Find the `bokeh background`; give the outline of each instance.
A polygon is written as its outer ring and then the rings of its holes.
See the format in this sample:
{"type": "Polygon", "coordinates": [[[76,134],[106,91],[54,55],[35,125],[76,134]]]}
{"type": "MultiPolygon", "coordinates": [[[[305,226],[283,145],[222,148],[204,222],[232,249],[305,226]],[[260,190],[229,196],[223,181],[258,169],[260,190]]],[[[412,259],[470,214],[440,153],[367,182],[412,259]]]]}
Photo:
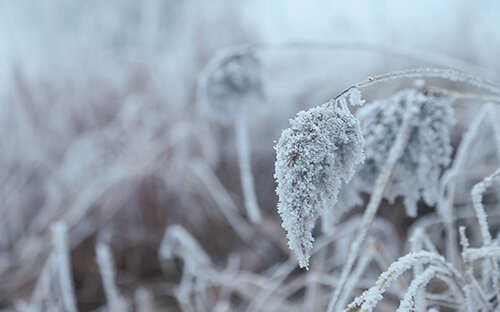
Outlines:
{"type": "MultiPolygon", "coordinates": [[[[0,1],[0,309],[12,309],[18,302],[29,301],[51,251],[51,225],[62,220],[67,226],[76,299],[80,311],[93,311],[105,305],[106,301],[95,253],[96,241],[106,241],[111,248],[117,273],[116,282],[123,296],[133,301],[141,294],[151,299],[158,310],[179,308],[173,294],[182,270],[181,261],[161,261],[158,255],[164,232],[169,225],[180,224],[197,238],[216,266],[224,267],[231,255],[239,255],[241,269],[257,273],[287,259],[289,253],[276,209],[273,142],[297,111],[326,101],[344,88],[373,74],[411,67],[437,65],[454,67],[498,81],[500,69],[500,2],[458,0],[382,1],[216,0],[171,0],[47,1],[0,1]],[[228,222],[221,206],[228,205],[243,222],[247,222],[243,203],[233,127],[205,116],[197,104],[196,90],[200,71],[222,48],[258,43],[263,70],[265,96],[248,111],[252,167],[259,204],[265,217],[251,242],[243,242],[228,222]]],[[[388,94],[392,88],[371,91],[367,95],[388,94]]]]}

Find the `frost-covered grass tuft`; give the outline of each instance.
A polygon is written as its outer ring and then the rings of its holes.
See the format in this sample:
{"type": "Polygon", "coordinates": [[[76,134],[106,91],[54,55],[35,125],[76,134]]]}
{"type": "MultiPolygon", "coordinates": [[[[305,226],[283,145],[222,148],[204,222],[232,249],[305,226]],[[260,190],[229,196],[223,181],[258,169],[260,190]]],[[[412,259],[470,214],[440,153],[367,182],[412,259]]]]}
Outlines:
{"type": "Polygon", "coordinates": [[[393,144],[403,121],[403,116],[407,111],[411,111],[410,124],[410,135],[404,151],[394,170],[393,176],[384,196],[393,203],[397,196],[403,197],[407,215],[413,217],[417,216],[417,203],[421,198],[430,206],[435,206],[439,198],[439,187],[441,172],[450,164],[452,151],[450,133],[450,129],[455,120],[451,104],[454,99],[449,96],[442,95],[423,90],[408,89],[399,92],[387,99],[375,101],[367,104],[358,111],[356,116],[360,119],[363,136],[365,140],[366,165],[360,170],[359,177],[366,191],[371,192],[375,180],[386,160],[390,149],[393,144]]]}
{"type": "Polygon", "coordinates": [[[276,152],[275,177],[278,184],[276,192],[279,198],[278,211],[283,221],[282,226],[286,230],[290,248],[294,251],[298,258],[301,267],[307,267],[314,240],[312,233],[317,218],[325,212],[325,207],[333,209],[342,185],[348,182],[354,174],[357,167],[364,161],[363,144],[358,121],[350,112],[346,106],[338,107],[332,102],[296,114],[296,118],[290,121],[290,128],[283,131],[280,138],[275,147],[276,152]]]}
{"type": "Polygon", "coordinates": [[[262,79],[262,65],[260,60],[250,48],[242,47],[244,48],[228,49],[218,54],[211,61],[200,75],[198,90],[198,102],[203,113],[218,121],[225,123],[230,123],[240,114],[244,111],[245,107],[250,106],[255,109],[259,101],[261,101],[264,95],[262,79]]]}
{"type": "MultiPolygon", "coordinates": [[[[447,57],[374,43],[316,42],[265,43],[214,50],[229,45],[224,32],[238,30],[228,20],[249,20],[229,13],[220,19],[206,18],[221,8],[240,7],[227,1],[206,3],[191,1],[106,1],[103,5],[128,22],[131,37],[95,30],[89,26],[99,19],[122,29],[117,19],[94,15],[96,5],[60,4],[57,0],[35,6],[50,8],[88,12],[75,20],[84,23],[74,38],[86,38],[85,45],[93,47],[86,57],[62,50],[72,58],[42,58],[50,70],[45,74],[15,66],[0,94],[0,129],[5,129],[0,144],[0,312],[85,311],[186,311],[190,312],[267,311],[384,311],[471,312],[500,311],[500,215],[499,211],[500,123],[500,85],[480,77],[496,77],[495,70],[447,57]],[[167,28],[181,21],[183,27],[167,33],[167,28]],[[386,68],[401,68],[404,62],[408,69],[385,73],[386,68]],[[98,47],[108,41],[111,54],[98,47]],[[149,42],[147,54],[136,47],[149,42]],[[214,19],[221,28],[205,27],[214,19]],[[196,16],[181,14],[188,6],[196,16]],[[154,42],[163,37],[174,37],[165,42],[154,42]],[[358,77],[367,79],[349,84],[358,77]]],[[[48,10],[15,11],[7,11],[6,26],[20,17],[31,20],[38,12],[53,18],[48,10]]],[[[50,18],[43,18],[43,33],[51,33],[56,27],[50,18]]]]}
{"type": "Polygon", "coordinates": [[[262,76],[262,65],[260,60],[252,49],[245,47],[227,49],[215,56],[202,72],[198,81],[197,101],[201,114],[220,123],[234,125],[239,167],[245,205],[249,219],[256,224],[261,221],[261,215],[254,184],[254,179],[251,166],[251,150],[248,129],[248,114],[253,111],[258,111],[262,106],[264,99],[262,76]]]}

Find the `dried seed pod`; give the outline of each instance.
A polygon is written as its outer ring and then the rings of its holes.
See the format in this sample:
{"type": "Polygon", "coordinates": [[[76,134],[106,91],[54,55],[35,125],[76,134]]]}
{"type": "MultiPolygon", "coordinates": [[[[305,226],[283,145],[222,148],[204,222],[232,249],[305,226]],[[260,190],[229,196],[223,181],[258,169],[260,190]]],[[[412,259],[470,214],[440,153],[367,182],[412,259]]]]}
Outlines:
{"type": "Polygon", "coordinates": [[[276,192],[279,198],[278,211],[283,221],[282,225],[287,232],[290,248],[296,253],[301,267],[308,267],[308,261],[313,245],[312,231],[317,219],[323,212],[325,205],[333,206],[336,201],[342,183],[347,183],[353,175],[357,166],[364,161],[363,142],[357,119],[353,116],[345,105],[341,107],[334,107],[333,103],[327,103],[306,111],[299,112],[294,120],[290,120],[290,128],[283,131],[279,140],[275,147],[277,155],[275,166],[275,178],[278,184],[276,192]]]}
{"type": "Polygon", "coordinates": [[[235,117],[239,115],[245,107],[250,105],[255,101],[263,98],[263,88],[261,78],[261,62],[252,50],[247,49],[232,49],[220,54],[214,58],[201,74],[199,84],[198,95],[202,113],[217,121],[224,123],[230,123],[234,121],[235,117]]]}
{"type": "Polygon", "coordinates": [[[443,168],[450,164],[452,149],[450,142],[450,128],[454,122],[453,110],[451,106],[452,98],[438,94],[432,94],[424,90],[407,89],[400,92],[385,100],[375,101],[364,106],[356,113],[360,121],[365,142],[366,161],[364,166],[358,174],[364,191],[370,192],[381,168],[385,164],[389,151],[395,140],[406,111],[410,109],[411,117],[411,131],[407,145],[397,165],[384,197],[392,202],[397,196],[403,196],[407,215],[415,217],[417,213],[417,202],[421,198],[429,205],[435,205],[439,196],[439,184],[440,174],[443,168]]]}

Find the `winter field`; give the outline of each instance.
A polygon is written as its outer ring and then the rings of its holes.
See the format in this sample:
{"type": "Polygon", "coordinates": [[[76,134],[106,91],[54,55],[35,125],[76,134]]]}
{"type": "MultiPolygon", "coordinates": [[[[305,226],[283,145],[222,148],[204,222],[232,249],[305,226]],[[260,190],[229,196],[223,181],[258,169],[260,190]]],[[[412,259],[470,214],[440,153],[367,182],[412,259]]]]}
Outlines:
{"type": "Polygon", "coordinates": [[[198,0],[0,1],[0,312],[88,311],[129,312],[185,311],[189,312],[326,311],[500,312],[500,11],[500,1],[443,0],[401,1],[198,0]]]}

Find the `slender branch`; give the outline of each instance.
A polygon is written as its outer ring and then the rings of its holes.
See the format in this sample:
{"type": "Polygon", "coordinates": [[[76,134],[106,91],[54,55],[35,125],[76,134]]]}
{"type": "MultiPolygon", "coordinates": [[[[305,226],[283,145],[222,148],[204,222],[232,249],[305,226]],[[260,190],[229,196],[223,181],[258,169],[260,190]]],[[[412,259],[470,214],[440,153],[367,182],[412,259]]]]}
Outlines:
{"type": "Polygon", "coordinates": [[[500,85],[487,80],[484,80],[478,77],[453,69],[439,68],[417,68],[413,69],[408,69],[399,71],[395,71],[369,77],[365,80],[349,87],[340,92],[334,99],[338,99],[345,96],[349,91],[355,88],[360,89],[365,88],[372,85],[390,80],[405,78],[441,78],[450,81],[466,83],[473,86],[496,94],[500,94],[500,85]]]}
{"type": "MultiPolygon", "coordinates": [[[[483,242],[483,246],[487,247],[491,246],[492,242],[492,238],[489,229],[486,212],[482,203],[483,194],[486,190],[492,183],[493,179],[500,175],[500,169],[497,169],[493,174],[487,177],[482,181],[474,186],[471,193],[473,201],[473,206],[480,226],[481,234],[483,242]]],[[[496,294],[499,299],[500,297],[500,271],[499,266],[496,260],[490,255],[489,260],[490,264],[493,269],[492,275],[492,279],[496,294]]]]}
{"type": "Polygon", "coordinates": [[[251,161],[249,143],[248,124],[245,111],[237,116],[235,122],[236,142],[239,166],[244,199],[246,209],[249,218],[251,222],[256,223],[260,222],[261,216],[254,185],[254,179],[251,170],[251,161]]]}

